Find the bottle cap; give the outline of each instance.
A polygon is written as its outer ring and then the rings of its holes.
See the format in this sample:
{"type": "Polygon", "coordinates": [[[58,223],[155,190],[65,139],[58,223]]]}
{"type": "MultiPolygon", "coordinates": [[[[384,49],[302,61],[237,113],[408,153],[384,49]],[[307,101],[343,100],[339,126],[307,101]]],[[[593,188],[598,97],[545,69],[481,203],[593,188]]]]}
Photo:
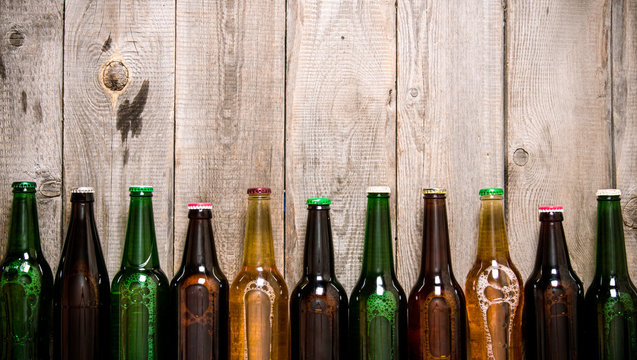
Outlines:
{"type": "Polygon", "coordinates": [[[371,193],[390,194],[391,192],[390,187],[388,186],[369,186],[366,191],[369,195],[371,193]]]}
{"type": "Polygon", "coordinates": [[[539,212],[542,213],[561,212],[563,212],[563,207],[561,206],[540,206],[539,208],[539,212]]]}
{"type": "Polygon", "coordinates": [[[93,194],[95,193],[94,189],[91,187],[75,187],[77,188],[73,188],[71,191],[72,194],[84,194],[88,193],[93,194]]]}
{"type": "Polygon", "coordinates": [[[153,192],[153,187],[151,186],[139,185],[129,186],[129,192],[153,192]]]}
{"type": "Polygon", "coordinates": [[[12,188],[16,190],[21,190],[25,192],[35,192],[35,190],[37,186],[35,182],[24,181],[21,181],[17,182],[13,182],[12,184],[12,188]]]}
{"type": "Polygon", "coordinates": [[[256,187],[254,188],[250,188],[247,190],[247,194],[271,194],[271,189],[266,187],[256,187]]]}
{"type": "Polygon", "coordinates": [[[331,204],[331,200],[328,198],[308,198],[306,203],[308,204],[306,205],[329,205],[331,204]]]}
{"type": "Polygon", "coordinates": [[[484,188],[479,191],[479,195],[481,196],[488,195],[502,195],[504,194],[503,189],[499,188],[484,188]]]}
{"type": "Polygon", "coordinates": [[[436,194],[445,195],[447,192],[448,191],[444,188],[425,188],[421,190],[423,194],[436,194]]]}
{"type": "Polygon", "coordinates": [[[596,196],[621,196],[621,191],[618,189],[599,189],[596,194],[596,196]]]}
{"type": "Polygon", "coordinates": [[[210,203],[192,203],[188,204],[188,209],[191,210],[203,210],[212,209],[212,204],[210,203]]]}

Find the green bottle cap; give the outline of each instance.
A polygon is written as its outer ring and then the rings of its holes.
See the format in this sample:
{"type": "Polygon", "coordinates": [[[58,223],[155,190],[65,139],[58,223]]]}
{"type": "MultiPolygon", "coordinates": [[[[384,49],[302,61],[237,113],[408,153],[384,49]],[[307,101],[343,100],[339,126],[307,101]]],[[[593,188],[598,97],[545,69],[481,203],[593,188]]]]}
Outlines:
{"type": "Polygon", "coordinates": [[[479,191],[479,195],[481,196],[488,195],[502,195],[504,194],[503,189],[499,188],[484,188],[479,191]]]}
{"type": "Polygon", "coordinates": [[[129,186],[129,192],[145,192],[152,193],[153,191],[153,187],[151,186],[139,185],[129,186]]]}
{"type": "Polygon", "coordinates": [[[331,200],[328,198],[308,198],[307,201],[307,205],[329,205],[331,204],[331,200]]]}
{"type": "Polygon", "coordinates": [[[37,186],[35,182],[23,181],[18,181],[20,182],[16,182],[12,183],[12,187],[14,190],[14,192],[35,192],[37,186]]]}

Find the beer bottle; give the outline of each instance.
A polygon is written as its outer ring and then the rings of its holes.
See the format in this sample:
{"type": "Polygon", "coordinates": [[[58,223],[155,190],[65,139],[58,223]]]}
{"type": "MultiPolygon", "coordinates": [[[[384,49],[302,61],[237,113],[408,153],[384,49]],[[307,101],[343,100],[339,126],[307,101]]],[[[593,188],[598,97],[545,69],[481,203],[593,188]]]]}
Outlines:
{"type": "Polygon", "coordinates": [[[330,219],[330,199],[322,198],[312,198],[307,200],[308,212],[304,254],[304,271],[303,276],[291,295],[291,332],[292,360],[344,360],[347,356],[347,337],[348,305],[346,292],[335,276],[332,235],[330,219]]]}
{"type": "Polygon", "coordinates": [[[94,190],[88,187],[81,187],[71,190],[71,216],[65,243],[58,268],[54,290],[54,339],[55,359],[65,360],[108,359],[110,350],[109,336],[110,289],[106,265],[102,252],[93,210],[94,190]]]}
{"type": "Polygon", "coordinates": [[[171,284],[172,315],[176,323],[174,330],[175,336],[170,342],[176,344],[177,352],[173,358],[181,360],[194,360],[199,359],[214,360],[226,360],[228,353],[228,283],[218,264],[215,247],[211,222],[212,214],[211,210],[212,206],[208,203],[194,203],[188,205],[189,210],[188,214],[189,222],[182,263],[171,284]]]}
{"type": "Polygon", "coordinates": [[[350,332],[351,355],[352,359],[366,360],[371,359],[405,359],[407,355],[407,305],[405,293],[398,282],[395,273],[393,263],[389,200],[390,192],[389,186],[374,186],[367,189],[368,199],[363,260],[361,275],[352,292],[349,312],[350,322],[349,326],[350,332]]]}
{"type": "Polygon", "coordinates": [[[130,205],[122,263],[120,270],[114,277],[111,290],[113,359],[130,360],[154,360],[170,358],[167,349],[169,318],[165,316],[169,309],[169,283],[159,264],[152,207],[152,196],[153,188],[149,186],[131,186],[130,190],[130,205]]]}
{"type": "Polygon", "coordinates": [[[246,221],[243,261],[242,267],[231,285],[229,310],[231,359],[261,359],[286,360],[288,356],[289,323],[288,318],[288,290],[283,277],[276,267],[274,255],[270,209],[270,188],[248,188],[248,205],[246,221]]]}
{"type": "Polygon", "coordinates": [[[502,189],[491,188],[480,190],[481,204],[477,259],[467,276],[465,287],[469,328],[471,359],[508,360],[522,360],[522,330],[523,284],[519,273],[510,259],[505,225],[502,189]]]}
{"type": "Polygon", "coordinates": [[[435,359],[466,360],[466,306],[463,293],[453,274],[451,265],[448,226],[445,200],[446,196],[445,189],[423,189],[424,199],[424,215],[423,240],[420,273],[408,301],[408,316],[409,359],[435,359]]]}
{"type": "Polygon", "coordinates": [[[539,208],[539,219],[541,223],[535,266],[524,287],[525,291],[524,321],[525,325],[526,354],[528,359],[555,360],[574,360],[585,355],[578,350],[581,343],[581,321],[580,317],[584,302],[583,284],[572,269],[570,262],[562,224],[563,218],[563,208],[559,206],[544,206],[539,208]]]}
{"type": "Polygon", "coordinates": [[[33,182],[13,182],[13,197],[7,251],[0,265],[0,360],[14,360],[49,359],[51,317],[52,313],[52,298],[53,278],[51,270],[42,253],[40,239],[35,192],[37,185],[33,182]]]}
{"type": "Polygon", "coordinates": [[[585,315],[587,319],[587,342],[589,346],[590,359],[608,360],[615,359],[637,359],[637,291],[629,276],[627,265],[623,228],[623,222],[620,201],[620,190],[606,189],[597,191],[597,237],[595,275],[585,297],[585,315]]]}

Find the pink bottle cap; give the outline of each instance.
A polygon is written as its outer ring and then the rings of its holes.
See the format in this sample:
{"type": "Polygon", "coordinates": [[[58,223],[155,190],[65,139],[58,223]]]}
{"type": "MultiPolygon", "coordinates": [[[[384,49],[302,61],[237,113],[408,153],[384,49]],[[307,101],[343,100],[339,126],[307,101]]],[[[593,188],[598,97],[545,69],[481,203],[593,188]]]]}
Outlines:
{"type": "Polygon", "coordinates": [[[199,210],[212,209],[212,204],[210,203],[192,203],[188,204],[188,209],[191,210],[199,210]]]}
{"type": "Polygon", "coordinates": [[[554,212],[563,212],[563,207],[561,206],[540,206],[539,208],[539,212],[541,213],[554,212]]]}

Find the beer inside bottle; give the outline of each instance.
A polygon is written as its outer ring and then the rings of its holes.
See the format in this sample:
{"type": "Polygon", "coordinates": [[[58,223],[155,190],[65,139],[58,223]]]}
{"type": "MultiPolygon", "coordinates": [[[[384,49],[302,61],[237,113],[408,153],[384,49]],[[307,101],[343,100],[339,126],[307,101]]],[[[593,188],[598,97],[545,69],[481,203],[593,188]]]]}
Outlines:
{"type": "Polygon", "coordinates": [[[111,291],[112,309],[111,313],[112,323],[113,359],[131,360],[142,359],[146,360],[169,359],[170,355],[167,349],[169,319],[165,315],[169,309],[169,286],[167,278],[160,268],[155,233],[152,205],[152,186],[134,186],[129,189],[131,196],[125,244],[121,268],[114,278],[111,291]]]}
{"type": "Polygon", "coordinates": [[[208,203],[194,203],[189,205],[188,217],[189,221],[185,246],[182,262],[171,284],[172,314],[176,322],[174,329],[175,336],[170,341],[176,345],[177,351],[173,358],[181,360],[213,359],[220,360],[226,360],[228,355],[228,283],[219,266],[216,254],[211,221],[212,215],[212,205],[208,203]]]}
{"type": "Polygon", "coordinates": [[[597,191],[597,236],[595,274],[592,283],[587,291],[585,299],[585,315],[588,320],[586,327],[588,333],[587,340],[589,347],[589,355],[593,359],[605,360],[618,359],[637,359],[637,291],[630,278],[628,272],[623,229],[623,222],[620,201],[621,191],[614,189],[605,189],[597,191]]]}
{"type": "Polygon", "coordinates": [[[519,273],[510,259],[505,224],[503,204],[503,190],[494,188],[480,190],[481,204],[477,259],[467,276],[465,287],[469,328],[471,358],[475,360],[483,359],[496,360],[522,360],[522,320],[523,298],[523,283],[519,273]]]}
{"type": "Polygon", "coordinates": [[[71,190],[71,216],[63,251],[58,268],[54,290],[54,346],[56,359],[68,360],[75,359],[106,359],[110,356],[109,333],[110,293],[109,279],[99,239],[93,212],[94,192],[92,188],[84,187],[71,190]]]}
{"type": "Polygon", "coordinates": [[[579,346],[584,343],[581,330],[581,317],[584,301],[583,285],[571,267],[562,223],[563,219],[563,208],[559,206],[547,206],[539,208],[539,219],[541,223],[535,266],[525,286],[525,307],[524,307],[526,351],[527,358],[552,360],[567,359],[577,359],[584,356],[583,352],[579,351],[579,346]]]}
{"type": "Polygon", "coordinates": [[[270,188],[248,188],[248,207],[246,219],[243,265],[230,288],[229,318],[230,322],[230,360],[244,359],[249,360],[288,359],[289,324],[288,319],[288,290],[283,277],[276,267],[274,255],[270,209],[270,188]]]}
{"type": "Polygon", "coordinates": [[[463,293],[452,272],[446,207],[446,190],[437,188],[423,189],[424,199],[424,211],[423,240],[420,273],[408,301],[408,319],[409,359],[437,359],[466,360],[466,306],[463,293]]]}
{"type": "Polygon", "coordinates": [[[51,270],[42,253],[40,239],[35,192],[36,184],[32,182],[16,182],[12,184],[13,196],[7,251],[0,265],[0,360],[26,359],[50,359],[49,346],[50,346],[53,278],[51,270]]]}
{"type": "Polygon", "coordinates": [[[389,200],[390,192],[389,187],[381,186],[374,186],[367,189],[368,204],[367,210],[362,273],[352,292],[350,302],[349,323],[351,355],[353,359],[403,359],[407,357],[407,305],[405,293],[398,282],[395,273],[393,263],[389,200]]]}
{"type": "Polygon", "coordinates": [[[291,315],[291,344],[293,360],[312,360],[347,359],[347,336],[348,306],[346,292],[335,276],[331,225],[330,220],[330,199],[322,198],[307,199],[308,213],[304,254],[304,271],[303,276],[292,293],[290,305],[291,315]]]}

